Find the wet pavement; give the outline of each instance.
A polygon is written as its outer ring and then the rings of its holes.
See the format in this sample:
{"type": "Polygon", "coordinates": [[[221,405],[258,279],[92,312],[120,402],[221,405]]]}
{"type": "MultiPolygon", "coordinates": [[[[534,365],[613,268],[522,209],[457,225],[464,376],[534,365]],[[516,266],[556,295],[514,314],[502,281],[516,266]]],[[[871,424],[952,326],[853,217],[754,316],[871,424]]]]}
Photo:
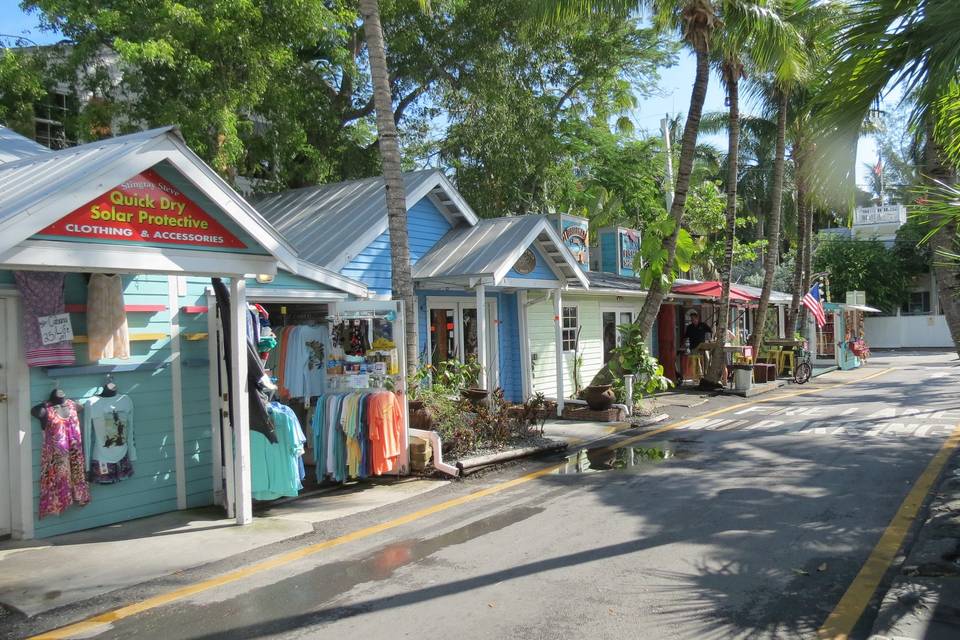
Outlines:
{"type": "MultiPolygon", "coordinates": [[[[439,505],[435,512],[297,559],[85,632],[85,638],[399,638],[447,635],[459,638],[812,638],[856,574],[917,477],[960,419],[960,372],[955,357],[924,354],[875,359],[869,369],[825,375],[804,387],[817,392],[753,403],[723,398],[704,407],[717,414],[684,421],[674,428],[652,427],[646,435],[628,431],[606,446],[521,464],[455,483],[418,501],[364,516],[363,524],[386,522],[424,506],[439,505]],[[540,470],[541,476],[475,500],[454,500],[540,470]],[[862,382],[830,386],[878,372],[892,363],[899,369],[862,382]]],[[[77,618],[76,611],[36,622],[42,629],[77,618]]],[[[350,532],[336,523],[304,544],[350,532]]],[[[866,637],[876,612],[868,611],[853,637],[866,637]]],[[[210,575],[197,574],[167,586],[181,586],[210,575]]]]}

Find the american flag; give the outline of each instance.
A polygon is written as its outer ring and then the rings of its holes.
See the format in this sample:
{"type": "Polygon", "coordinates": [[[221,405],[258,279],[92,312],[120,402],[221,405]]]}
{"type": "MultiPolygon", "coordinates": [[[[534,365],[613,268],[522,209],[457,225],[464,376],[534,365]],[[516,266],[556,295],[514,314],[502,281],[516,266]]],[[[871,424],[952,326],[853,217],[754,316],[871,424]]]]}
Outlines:
{"type": "Polygon", "coordinates": [[[820,284],[814,284],[810,291],[802,298],[802,303],[806,308],[810,310],[816,321],[818,329],[823,327],[826,322],[825,312],[820,299],[820,284]]]}

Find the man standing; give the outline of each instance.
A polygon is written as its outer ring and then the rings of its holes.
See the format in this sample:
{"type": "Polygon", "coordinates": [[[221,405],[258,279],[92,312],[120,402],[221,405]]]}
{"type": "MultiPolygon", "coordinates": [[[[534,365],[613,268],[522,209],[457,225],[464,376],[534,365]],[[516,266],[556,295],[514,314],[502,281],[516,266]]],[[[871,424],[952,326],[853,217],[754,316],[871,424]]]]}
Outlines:
{"type": "Polygon", "coordinates": [[[701,344],[706,341],[708,336],[712,335],[712,330],[709,324],[700,322],[699,313],[693,310],[690,315],[690,324],[687,325],[684,332],[684,338],[689,341],[689,347],[692,353],[701,344]]]}

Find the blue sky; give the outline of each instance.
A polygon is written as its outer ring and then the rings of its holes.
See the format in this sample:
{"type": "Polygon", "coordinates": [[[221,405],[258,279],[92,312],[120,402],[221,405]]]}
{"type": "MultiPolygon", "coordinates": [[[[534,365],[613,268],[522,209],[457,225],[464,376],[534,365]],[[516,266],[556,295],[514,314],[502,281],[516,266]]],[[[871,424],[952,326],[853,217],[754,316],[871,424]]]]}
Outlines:
{"type": "MultiPolygon", "coordinates": [[[[695,73],[694,57],[685,51],[680,54],[677,66],[662,70],[659,95],[641,98],[639,107],[630,115],[638,128],[651,132],[659,131],[659,121],[667,114],[685,114],[695,73]]],[[[24,14],[16,0],[0,0],[0,34],[28,38],[38,44],[49,44],[59,40],[60,35],[39,29],[39,20],[35,14],[24,14]]],[[[704,107],[704,113],[724,110],[725,95],[718,76],[713,72],[704,107]]],[[[868,183],[864,163],[874,163],[876,159],[876,149],[872,139],[862,138],[858,150],[858,184],[868,183]]],[[[722,135],[701,136],[701,140],[708,142],[722,149],[726,149],[726,137],[722,135]]],[[[748,101],[741,109],[747,114],[752,110],[748,101]]]]}

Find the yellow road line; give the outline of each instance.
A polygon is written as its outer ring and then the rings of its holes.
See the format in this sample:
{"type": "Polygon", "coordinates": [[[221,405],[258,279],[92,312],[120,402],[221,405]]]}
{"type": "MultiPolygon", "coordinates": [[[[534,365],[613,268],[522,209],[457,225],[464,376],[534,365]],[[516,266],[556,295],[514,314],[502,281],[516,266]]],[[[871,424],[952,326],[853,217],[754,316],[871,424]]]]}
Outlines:
{"type": "Polygon", "coordinates": [[[931,460],[906,497],[868,558],[836,606],[818,631],[819,637],[835,640],[846,640],[868,605],[879,584],[892,563],[924,501],[951,455],[960,445],[960,424],[957,424],[952,433],[931,460]]]}
{"type": "MultiPolygon", "coordinates": [[[[388,521],[357,530],[347,534],[272,557],[245,567],[228,572],[215,577],[176,589],[34,636],[29,640],[60,640],[92,632],[101,627],[165,605],[314,555],[322,551],[393,529],[443,511],[487,497],[555,472],[565,466],[566,462],[555,464],[511,480],[427,507],[388,521]]],[[[739,403],[698,416],[686,419],[616,442],[618,447],[650,438],[661,433],[675,429],[697,420],[747,406],[823,391],[871,379],[895,370],[890,368],[876,373],[824,387],[816,387],[772,397],[739,403]]]]}

